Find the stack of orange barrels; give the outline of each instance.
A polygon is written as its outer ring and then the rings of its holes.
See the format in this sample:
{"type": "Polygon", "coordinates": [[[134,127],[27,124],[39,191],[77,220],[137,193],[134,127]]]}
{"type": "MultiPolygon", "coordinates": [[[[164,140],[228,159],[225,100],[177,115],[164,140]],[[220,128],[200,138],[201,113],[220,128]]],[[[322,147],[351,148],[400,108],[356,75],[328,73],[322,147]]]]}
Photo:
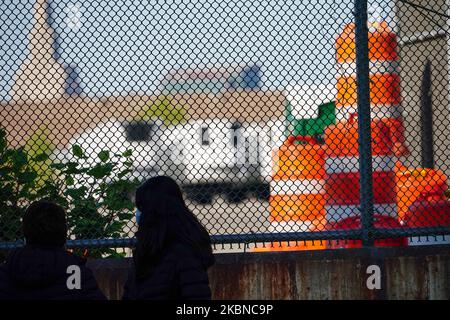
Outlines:
{"type": "MultiPolygon", "coordinates": [[[[406,154],[408,150],[405,145],[404,128],[402,118],[401,97],[399,69],[396,34],[391,30],[386,22],[373,22],[370,27],[368,36],[369,44],[370,92],[372,122],[385,123],[389,126],[394,153],[399,156],[406,154]]],[[[355,25],[351,23],[345,26],[343,31],[336,39],[336,53],[338,73],[337,83],[336,112],[337,121],[346,121],[357,114],[356,52],[355,31],[355,25]]]]}
{"type": "MultiPolygon", "coordinates": [[[[397,219],[397,209],[395,164],[397,157],[404,155],[408,152],[405,142],[403,122],[401,116],[400,78],[398,71],[397,39],[395,34],[385,22],[375,22],[370,25],[369,33],[371,127],[373,174],[374,206],[375,214],[397,219]]],[[[325,186],[326,196],[326,217],[329,223],[339,229],[339,225],[347,225],[344,219],[352,219],[360,214],[358,206],[360,202],[359,189],[359,161],[358,138],[357,105],[356,60],[355,25],[352,23],[345,26],[344,30],[337,38],[337,59],[339,74],[337,81],[336,113],[338,124],[327,127],[325,131],[325,143],[327,147],[325,157],[326,182],[325,186]]],[[[379,219],[380,223],[386,221],[386,229],[393,226],[389,219],[379,219]]]]}

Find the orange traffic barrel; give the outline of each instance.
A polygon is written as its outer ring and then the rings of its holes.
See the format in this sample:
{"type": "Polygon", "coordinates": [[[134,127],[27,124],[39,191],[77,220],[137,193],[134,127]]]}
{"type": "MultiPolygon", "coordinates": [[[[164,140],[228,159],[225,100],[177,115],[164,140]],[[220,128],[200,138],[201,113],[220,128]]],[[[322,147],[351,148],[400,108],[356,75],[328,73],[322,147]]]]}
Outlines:
{"type": "Polygon", "coordinates": [[[397,162],[395,167],[396,179],[398,215],[399,215],[399,220],[403,225],[405,217],[409,210],[409,207],[415,202],[420,199],[431,200],[445,200],[445,192],[448,188],[446,175],[441,170],[425,168],[408,168],[399,162],[397,162]]]}
{"type": "MultiPolygon", "coordinates": [[[[329,228],[332,230],[347,230],[362,229],[361,220],[360,216],[352,216],[335,223],[330,224],[329,228]]],[[[401,228],[400,224],[396,218],[380,215],[374,215],[374,228],[388,229],[397,228],[401,228]]],[[[399,238],[376,239],[373,244],[377,247],[384,247],[405,246],[409,245],[406,237],[397,237],[399,238]]],[[[362,248],[362,241],[350,239],[351,240],[331,240],[329,243],[328,248],[334,249],[343,248],[362,248]]]]}
{"type": "MultiPolygon", "coordinates": [[[[431,201],[423,198],[416,201],[410,206],[408,211],[404,217],[404,225],[409,228],[432,227],[444,226],[449,227],[450,225],[450,202],[447,200],[443,200],[431,201]]],[[[446,244],[450,244],[450,234],[445,235],[413,237],[409,238],[409,245],[425,245],[446,244]]]]}
{"type": "MultiPolygon", "coordinates": [[[[270,183],[271,192],[269,200],[270,210],[270,223],[269,232],[285,233],[290,232],[322,231],[325,224],[325,205],[324,182],[325,171],[324,148],[311,137],[297,136],[290,136],[286,141],[274,154],[274,167],[272,179],[270,183]]],[[[302,241],[294,245],[286,242],[276,243],[272,246],[255,249],[255,251],[275,251],[298,250],[325,249],[326,244],[319,241],[302,241]]]]}
{"type": "MultiPolygon", "coordinates": [[[[369,56],[371,119],[390,119],[390,125],[391,139],[393,143],[393,150],[397,156],[405,155],[408,151],[405,145],[404,130],[402,116],[399,68],[397,49],[397,36],[389,27],[385,21],[378,23],[373,23],[369,29],[369,56]]],[[[355,25],[351,23],[346,25],[336,40],[336,56],[338,69],[336,107],[336,117],[338,121],[347,120],[357,113],[356,55],[355,25]]]]}
{"type": "MultiPolygon", "coordinates": [[[[326,200],[326,220],[331,223],[337,222],[350,216],[356,215],[359,211],[360,201],[360,184],[358,138],[358,121],[347,121],[328,126],[325,131],[325,142],[326,146],[325,161],[326,182],[325,186],[326,200]]],[[[371,122],[373,178],[373,202],[375,212],[382,215],[397,217],[395,173],[395,158],[392,154],[392,144],[390,137],[389,124],[384,120],[375,120],[371,122]]]]}

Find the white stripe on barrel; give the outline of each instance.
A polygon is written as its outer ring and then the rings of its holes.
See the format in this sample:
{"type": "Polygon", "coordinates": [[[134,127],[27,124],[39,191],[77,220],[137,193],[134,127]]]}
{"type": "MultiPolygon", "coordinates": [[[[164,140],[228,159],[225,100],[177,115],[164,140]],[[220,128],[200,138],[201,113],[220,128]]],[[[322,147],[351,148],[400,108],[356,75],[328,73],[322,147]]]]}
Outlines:
{"type": "Polygon", "coordinates": [[[297,179],[299,180],[272,180],[270,183],[271,191],[271,195],[288,195],[311,194],[315,194],[324,193],[324,188],[325,182],[324,180],[310,179],[301,179],[303,180],[297,179]]]}
{"type": "MultiPolygon", "coordinates": [[[[385,60],[383,61],[369,61],[369,70],[370,74],[399,74],[399,61],[389,61],[385,60]]],[[[341,63],[337,63],[338,75],[342,77],[347,77],[356,76],[356,62],[343,62],[341,63]]]]}
{"type": "MultiPolygon", "coordinates": [[[[359,157],[354,156],[352,157],[328,157],[325,161],[325,169],[327,174],[350,173],[359,171],[359,157]]],[[[395,158],[392,156],[372,156],[372,166],[374,171],[381,172],[390,172],[394,170],[395,166],[395,158]]]]}
{"type": "MultiPolygon", "coordinates": [[[[326,214],[326,220],[331,223],[340,221],[341,220],[347,218],[351,216],[356,216],[360,215],[360,210],[358,205],[329,205],[325,206],[326,214]]],[[[378,214],[386,216],[397,217],[397,205],[394,203],[390,204],[373,204],[374,210],[374,214],[378,214]]]]}
{"type": "MultiPolygon", "coordinates": [[[[372,104],[370,108],[371,112],[371,119],[374,120],[394,118],[400,118],[402,115],[402,106],[398,105],[376,104],[372,104]]],[[[352,114],[353,115],[357,116],[357,106],[340,106],[336,108],[336,121],[348,120],[352,114]]]]}
{"type": "Polygon", "coordinates": [[[284,232],[303,232],[312,231],[316,228],[312,221],[307,220],[303,221],[295,221],[291,220],[289,221],[271,222],[270,226],[268,227],[268,231],[271,232],[283,233],[284,232]]]}

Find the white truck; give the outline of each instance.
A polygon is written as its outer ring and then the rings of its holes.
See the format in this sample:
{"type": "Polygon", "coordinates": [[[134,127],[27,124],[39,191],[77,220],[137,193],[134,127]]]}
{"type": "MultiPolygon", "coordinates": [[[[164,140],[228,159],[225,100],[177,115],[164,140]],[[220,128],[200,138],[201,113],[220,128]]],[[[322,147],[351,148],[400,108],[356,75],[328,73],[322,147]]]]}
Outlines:
{"type": "Polygon", "coordinates": [[[239,202],[251,195],[265,199],[270,195],[269,184],[272,165],[272,149],[282,143],[282,121],[264,124],[244,123],[228,119],[205,119],[188,121],[177,125],[165,127],[160,121],[141,121],[125,122],[111,121],[102,123],[71,140],[65,150],[61,150],[57,156],[60,160],[64,159],[74,144],[80,145],[89,157],[85,163],[94,163],[97,153],[104,149],[110,150],[111,154],[124,152],[129,149],[133,149],[133,176],[142,181],[155,175],[166,175],[175,179],[182,187],[188,198],[200,203],[210,203],[216,194],[221,194],[230,202],[239,202]]]}
{"type": "Polygon", "coordinates": [[[221,194],[230,202],[240,202],[251,194],[259,198],[268,198],[269,192],[268,179],[270,175],[271,159],[271,143],[270,126],[253,123],[242,123],[228,119],[207,119],[203,120],[193,120],[168,129],[170,145],[172,146],[172,162],[176,163],[185,180],[180,182],[183,186],[187,196],[198,202],[205,203],[210,202],[215,194],[221,194]]]}

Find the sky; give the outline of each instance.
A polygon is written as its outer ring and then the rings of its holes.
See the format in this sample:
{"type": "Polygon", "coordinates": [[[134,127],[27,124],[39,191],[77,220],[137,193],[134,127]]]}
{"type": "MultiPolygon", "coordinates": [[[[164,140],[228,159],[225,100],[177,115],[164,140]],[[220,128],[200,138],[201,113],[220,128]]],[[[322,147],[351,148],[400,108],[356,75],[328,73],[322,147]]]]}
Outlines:
{"type": "MultiPolygon", "coordinates": [[[[156,90],[161,79],[169,70],[179,68],[245,64],[257,64],[262,68],[264,88],[273,89],[295,84],[332,83],[335,77],[334,61],[334,40],[344,24],[352,21],[353,0],[295,0],[291,1],[265,0],[244,1],[240,0],[119,0],[115,1],[95,0],[49,0],[50,22],[55,31],[55,46],[59,60],[67,65],[76,65],[83,90],[87,95],[96,96],[132,93],[150,93],[156,90]]],[[[32,18],[31,13],[34,0],[3,0],[0,5],[1,44],[0,49],[0,100],[8,100],[12,77],[27,53],[27,34],[31,27],[32,18]]],[[[385,15],[392,11],[387,0],[377,0],[385,15]]]]}

